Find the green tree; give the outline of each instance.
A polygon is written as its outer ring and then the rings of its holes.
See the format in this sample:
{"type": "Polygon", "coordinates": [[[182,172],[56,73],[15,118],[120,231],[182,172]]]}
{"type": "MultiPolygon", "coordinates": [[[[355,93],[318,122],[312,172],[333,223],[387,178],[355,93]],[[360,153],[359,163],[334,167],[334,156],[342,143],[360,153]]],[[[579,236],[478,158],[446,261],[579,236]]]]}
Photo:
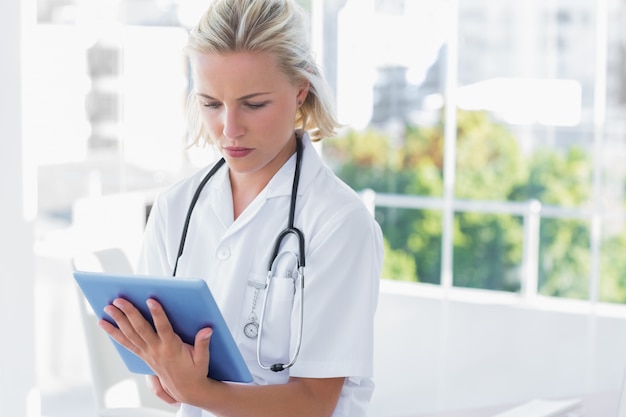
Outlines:
{"type": "Polygon", "coordinates": [[[408,253],[398,250],[393,250],[390,248],[387,238],[384,241],[384,257],[385,261],[383,267],[382,276],[388,279],[406,281],[413,281],[417,274],[416,270],[415,259],[408,253]]]}
{"type": "MultiPolygon", "coordinates": [[[[589,222],[576,219],[559,219],[543,218],[541,223],[539,261],[539,292],[546,295],[574,298],[587,298],[590,257],[589,247],[590,243],[590,229],[589,222]]],[[[519,200],[538,199],[542,204],[566,207],[582,207],[589,201],[591,190],[592,161],[589,155],[578,147],[573,147],[565,152],[544,149],[536,151],[529,159],[529,179],[512,193],[514,198],[519,200]]]]}
{"type": "Polygon", "coordinates": [[[528,177],[528,169],[521,152],[516,138],[502,125],[491,120],[486,112],[476,112],[458,111],[458,117],[456,161],[455,197],[461,199],[504,201],[508,201],[512,192],[526,182],[528,177]]]}
{"type": "Polygon", "coordinates": [[[626,258],[623,253],[626,253],[626,231],[622,222],[614,222],[619,226],[614,228],[620,232],[605,230],[608,235],[602,245],[602,252],[600,280],[600,300],[610,302],[626,303],[626,258]]]}
{"type": "MultiPolygon", "coordinates": [[[[471,112],[459,111],[458,116],[455,197],[461,199],[495,201],[508,201],[512,192],[527,180],[528,172],[516,138],[502,125],[491,120],[486,112],[471,112]]],[[[523,226],[520,218],[508,215],[494,215],[482,213],[466,212],[455,215],[454,256],[453,269],[455,285],[469,287],[514,291],[518,290],[520,285],[519,266],[522,254],[522,240],[523,226]]]]}
{"type": "MultiPolygon", "coordinates": [[[[443,193],[443,121],[431,127],[406,126],[401,140],[393,141],[386,133],[372,129],[362,132],[351,131],[324,148],[327,156],[340,176],[356,189],[371,188],[378,192],[440,197],[443,193]]],[[[459,112],[458,124],[457,193],[459,198],[506,200],[508,192],[524,178],[523,164],[514,138],[501,126],[490,121],[486,113],[459,112]]],[[[518,264],[521,256],[521,226],[518,219],[504,216],[489,217],[469,213],[458,215],[455,224],[455,249],[454,265],[456,285],[487,288],[514,289],[520,284],[510,284],[503,277],[518,264]]],[[[399,251],[414,257],[417,273],[412,279],[435,283],[440,280],[442,219],[440,211],[379,207],[376,218],[381,222],[391,251],[399,251]]]]}
{"type": "MultiPolygon", "coordinates": [[[[458,111],[455,198],[468,200],[511,201],[525,202],[533,198],[548,206],[579,207],[589,203],[592,162],[587,152],[577,146],[567,150],[541,149],[525,157],[518,146],[519,141],[505,126],[491,119],[487,113],[458,111]]],[[[369,188],[377,192],[435,197],[443,196],[443,121],[431,127],[406,125],[400,138],[372,128],[362,132],[350,131],[336,139],[325,142],[324,150],[326,158],[341,178],[357,190],[369,188]]],[[[515,291],[519,288],[519,266],[522,258],[523,224],[521,218],[509,215],[467,212],[456,213],[453,232],[454,246],[454,285],[515,291]]],[[[377,207],[375,216],[383,228],[386,240],[385,278],[438,283],[441,269],[441,247],[442,219],[440,211],[377,207]]],[[[587,220],[542,217],[540,233],[539,290],[542,294],[575,298],[588,297],[590,225],[587,220]]],[[[622,254],[626,251],[626,232],[614,232],[604,240],[602,255],[601,300],[626,302],[626,261],[622,254]]]]}
{"type": "MultiPolygon", "coordinates": [[[[377,192],[392,192],[404,193],[413,173],[402,169],[393,161],[402,161],[399,156],[398,150],[393,148],[388,135],[374,129],[370,129],[363,132],[349,131],[342,137],[325,141],[324,148],[325,158],[338,174],[342,178],[356,190],[371,189],[377,192]]],[[[414,217],[415,210],[381,207],[376,207],[376,217],[383,227],[385,235],[385,259],[383,276],[390,279],[419,281],[419,273],[416,264],[416,258],[408,243],[411,236],[425,236],[407,231],[407,225],[420,220],[414,217]]],[[[413,245],[419,250],[424,243],[413,238],[413,245]]]]}

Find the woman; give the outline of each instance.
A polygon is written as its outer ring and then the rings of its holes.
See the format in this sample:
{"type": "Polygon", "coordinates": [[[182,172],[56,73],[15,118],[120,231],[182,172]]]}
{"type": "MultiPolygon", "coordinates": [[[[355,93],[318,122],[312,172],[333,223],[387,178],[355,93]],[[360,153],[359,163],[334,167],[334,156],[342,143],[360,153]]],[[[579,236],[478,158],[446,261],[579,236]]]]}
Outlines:
{"type": "Polygon", "coordinates": [[[160,305],[154,299],[148,302],[156,330],[152,329],[131,304],[119,299],[105,309],[119,325],[119,330],[104,321],[100,325],[116,340],[143,358],[157,374],[149,380],[156,395],[169,403],[181,403],[179,416],[364,416],[372,391],[373,322],[383,250],[381,230],[355,192],[342,183],[321,161],[311,142],[333,135],[338,125],[333,114],[330,95],[310,52],[303,15],[291,0],[214,0],[196,28],[191,32],[187,49],[194,80],[194,90],[189,100],[190,130],[196,143],[208,142],[222,154],[226,166],[217,168],[200,193],[189,223],[183,251],[179,257],[179,246],[189,203],[211,166],[170,188],[157,198],[148,222],[139,268],[140,273],[205,278],[254,377],[252,385],[220,382],[206,377],[211,329],[199,330],[193,347],[182,342],[173,332],[160,305]],[[298,280],[299,243],[296,235],[288,235],[281,245],[270,292],[264,286],[276,236],[289,225],[293,181],[298,183],[292,223],[303,232],[307,282],[304,286],[302,340],[298,343],[299,286],[294,295],[294,281],[298,280]],[[270,298],[263,324],[261,364],[288,363],[299,350],[294,365],[276,373],[257,364],[257,345],[260,310],[266,296],[270,298]]]}

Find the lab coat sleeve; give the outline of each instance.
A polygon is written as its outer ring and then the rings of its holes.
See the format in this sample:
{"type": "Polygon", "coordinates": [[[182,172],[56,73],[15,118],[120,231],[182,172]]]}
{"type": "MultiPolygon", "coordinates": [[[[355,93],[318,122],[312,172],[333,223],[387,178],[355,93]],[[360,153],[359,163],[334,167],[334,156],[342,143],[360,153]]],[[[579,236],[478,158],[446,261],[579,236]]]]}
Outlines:
{"type": "MultiPolygon", "coordinates": [[[[374,316],[377,303],[383,256],[383,241],[380,227],[359,200],[355,200],[336,211],[310,239],[307,254],[305,278],[303,343],[299,360],[292,369],[291,376],[314,377],[371,377],[373,372],[373,338],[374,316]]],[[[297,327],[292,323],[292,331],[297,327]]]]}

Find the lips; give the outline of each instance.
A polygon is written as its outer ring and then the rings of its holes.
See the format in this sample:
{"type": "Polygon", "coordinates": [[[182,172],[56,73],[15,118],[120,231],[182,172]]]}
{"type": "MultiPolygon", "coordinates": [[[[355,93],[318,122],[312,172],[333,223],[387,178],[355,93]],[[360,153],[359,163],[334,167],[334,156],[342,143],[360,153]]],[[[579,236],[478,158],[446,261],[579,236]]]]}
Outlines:
{"type": "Polygon", "coordinates": [[[253,152],[253,148],[237,147],[224,147],[223,149],[226,155],[231,158],[242,158],[247,156],[251,153],[253,152]]]}

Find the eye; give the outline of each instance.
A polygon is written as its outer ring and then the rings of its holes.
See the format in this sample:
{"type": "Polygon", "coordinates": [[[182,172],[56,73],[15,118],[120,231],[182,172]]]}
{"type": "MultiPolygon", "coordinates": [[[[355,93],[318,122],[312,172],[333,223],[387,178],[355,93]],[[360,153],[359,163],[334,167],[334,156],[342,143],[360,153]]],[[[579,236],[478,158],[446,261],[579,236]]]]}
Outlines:
{"type": "Polygon", "coordinates": [[[246,101],[245,106],[253,110],[262,108],[266,106],[268,102],[255,103],[247,102],[246,101]]]}
{"type": "Polygon", "coordinates": [[[220,107],[221,107],[221,103],[217,102],[209,102],[205,101],[201,103],[203,107],[204,107],[212,109],[216,109],[220,107]]]}

